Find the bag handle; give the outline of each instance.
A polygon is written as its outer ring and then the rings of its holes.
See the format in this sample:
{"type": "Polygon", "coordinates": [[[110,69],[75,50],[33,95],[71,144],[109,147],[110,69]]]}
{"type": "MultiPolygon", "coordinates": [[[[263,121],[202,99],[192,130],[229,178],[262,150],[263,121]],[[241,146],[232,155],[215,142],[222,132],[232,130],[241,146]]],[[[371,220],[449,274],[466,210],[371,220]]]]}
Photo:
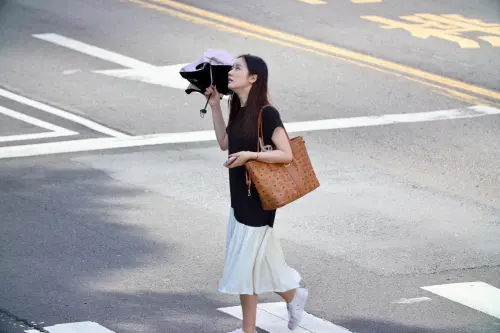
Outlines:
{"type": "MultiPolygon", "coordinates": [[[[258,119],[258,131],[257,148],[257,152],[260,152],[259,138],[262,138],[262,143],[264,143],[263,127],[262,122],[262,116],[263,110],[265,107],[272,106],[271,104],[267,104],[263,106],[259,112],[258,119]]],[[[289,142],[291,141],[291,140],[288,133],[284,127],[284,130],[289,142]]]]}
{"type": "Polygon", "coordinates": [[[260,110],[258,116],[258,125],[257,148],[257,152],[260,152],[260,144],[259,140],[260,138],[262,139],[262,143],[264,143],[264,138],[262,124],[262,113],[264,108],[268,106],[272,106],[269,104],[265,104],[260,110]]]}
{"type": "MultiPolygon", "coordinates": [[[[261,152],[260,151],[260,144],[259,139],[262,138],[262,142],[264,145],[264,137],[263,133],[262,116],[263,110],[265,107],[272,106],[271,104],[265,104],[260,110],[258,116],[258,122],[257,149],[257,153],[261,152]]],[[[248,196],[251,196],[251,179],[248,173],[248,170],[246,170],[246,183],[248,187],[248,196]]],[[[286,136],[287,136],[289,142],[291,141],[289,136],[288,133],[285,128],[284,128],[286,136]]]]}

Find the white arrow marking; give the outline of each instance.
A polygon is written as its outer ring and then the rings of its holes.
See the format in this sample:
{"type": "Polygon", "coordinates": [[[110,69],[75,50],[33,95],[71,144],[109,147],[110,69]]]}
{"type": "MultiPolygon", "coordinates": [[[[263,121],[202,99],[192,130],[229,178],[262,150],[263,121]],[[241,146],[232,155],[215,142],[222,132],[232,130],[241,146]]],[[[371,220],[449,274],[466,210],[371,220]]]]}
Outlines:
{"type": "Polygon", "coordinates": [[[483,282],[467,282],[465,283],[457,283],[420,287],[423,289],[471,308],[485,313],[500,319],[500,289],[483,282]]]}
{"type": "Polygon", "coordinates": [[[179,64],[168,66],[155,66],[145,62],[107,50],[91,45],[60,35],[51,33],[45,34],[35,34],[33,37],[65,47],[84,54],[88,55],[126,67],[128,69],[104,70],[98,70],[92,72],[110,76],[149,83],[184,90],[188,87],[189,82],[180,76],[179,71],[186,64],[179,64]]]}
{"type": "MultiPolygon", "coordinates": [[[[271,333],[289,333],[290,331],[287,326],[288,320],[288,316],[285,303],[283,302],[278,302],[276,303],[267,303],[259,304],[257,308],[257,326],[271,333]]],[[[304,311],[303,319],[299,327],[292,332],[297,333],[352,333],[352,332],[343,327],[334,324],[330,322],[314,316],[304,311]]],[[[218,310],[242,320],[242,313],[241,306],[235,306],[231,307],[219,308],[218,310]]]]}
{"type": "MultiPolygon", "coordinates": [[[[189,82],[181,77],[179,73],[180,69],[187,64],[175,64],[177,65],[161,66],[152,66],[151,68],[131,69],[101,70],[93,71],[95,73],[102,74],[114,77],[144,82],[146,83],[160,85],[166,87],[183,90],[187,89],[189,82]]],[[[227,95],[223,95],[222,98],[226,100],[230,97],[227,95]]]]}
{"type": "MultiPolygon", "coordinates": [[[[177,65],[161,66],[152,66],[151,68],[131,69],[101,70],[93,71],[95,73],[102,74],[114,77],[149,83],[171,88],[184,90],[188,88],[189,82],[181,77],[179,73],[180,69],[187,64],[175,64],[177,65]]],[[[224,94],[222,98],[228,101],[229,96],[224,94]]]]}
{"type": "MultiPolygon", "coordinates": [[[[52,333],[114,333],[114,332],[94,322],[77,322],[75,323],[58,324],[53,326],[45,327],[43,328],[52,333]]],[[[39,333],[39,330],[25,330],[26,333],[39,333]]]]}
{"type": "Polygon", "coordinates": [[[180,69],[187,64],[175,64],[177,65],[163,66],[153,66],[149,68],[131,69],[101,70],[92,72],[110,76],[132,80],[141,81],[147,83],[159,85],[172,88],[185,90],[188,86],[189,82],[181,77],[179,73],[180,69]]]}
{"type": "MultiPolygon", "coordinates": [[[[99,69],[92,72],[109,76],[159,85],[161,86],[184,90],[189,86],[189,82],[181,77],[179,73],[181,68],[188,63],[163,66],[157,66],[126,56],[60,35],[52,33],[36,34],[33,37],[65,47],[84,54],[88,55],[126,67],[126,69],[100,70],[99,69]]],[[[65,71],[64,74],[74,73],[72,71],[65,71]]],[[[228,99],[228,96],[223,96],[224,99],[228,99]]]]}

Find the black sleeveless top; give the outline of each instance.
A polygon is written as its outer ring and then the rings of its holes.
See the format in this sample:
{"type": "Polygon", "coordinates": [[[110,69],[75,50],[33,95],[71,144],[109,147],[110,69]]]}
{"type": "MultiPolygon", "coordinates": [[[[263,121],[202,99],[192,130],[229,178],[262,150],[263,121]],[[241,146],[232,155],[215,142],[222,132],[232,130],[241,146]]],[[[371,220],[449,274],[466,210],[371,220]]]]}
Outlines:
{"type": "MultiPolygon", "coordinates": [[[[246,183],[246,170],[244,166],[229,168],[229,181],[231,204],[236,220],[241,223],[253,227],[269,226],[273,228],[276,212],[276,210],[265,211],[262,207],[260,198],[253,182],[251,185],[251,196],[248,196],[248,186],[246,183]]],[[[257,151],[257,127],[255,131],[255,137],[251,138],[245,138],[237,126],[232,125],[227,129],[228,139],[228,147],[229,155],[241,151],[257,151]]],[[[276,148],[271,138],[276,127],[284,127],[279,113],[275,108],[268,106],[263,109],[262,114],[262,121],[264,141],[264,145],[271,145],[275,150],[276,148]]],[[[234,124],[239,124],[245,111],[244,106],[239,112],[234,124]]]]}

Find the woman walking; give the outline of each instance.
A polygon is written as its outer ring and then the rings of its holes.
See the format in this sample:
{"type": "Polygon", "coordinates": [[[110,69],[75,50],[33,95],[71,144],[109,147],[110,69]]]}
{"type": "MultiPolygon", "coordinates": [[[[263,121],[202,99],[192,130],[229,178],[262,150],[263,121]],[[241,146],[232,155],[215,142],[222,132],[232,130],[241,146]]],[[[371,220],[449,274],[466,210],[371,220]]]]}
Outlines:
{"type": "Polygon", "coordinates": [[[291,147],[278,111],[268,103],[268,71],[266,63],[259,57],[244,54],[236,59],[229,74],[229,88],[233,93],[230,103],[230,113],[227,128],[223,118],[220,103],[220,96],[214,86],[208,88],[205,94],[211,107],[215,132],[220,148],[224,151],[228,150],[229,158],[225,165],[229,170],[229,181],[231,204],[229,215],[224,269],[218,290],[224,293],[240,295],[243,317],[243,327],[230,333],[256,333],[256,313],[259,293],[275,292],[285,300],[289,316],[288,327],[293,330],[299,325],[308,295],[307,289],[298,287],[301,277],[297,271],[286,264],[280,242],[273,230],[276,210],[263,210],[258,193],[253,183],[248,187],[244,163],[251,159],[267,163],[288,163],[293,159],[291,147]],[[262,109],[263,142],[262,147],[257,153],[258,133],[258,113],[262,109]]]}

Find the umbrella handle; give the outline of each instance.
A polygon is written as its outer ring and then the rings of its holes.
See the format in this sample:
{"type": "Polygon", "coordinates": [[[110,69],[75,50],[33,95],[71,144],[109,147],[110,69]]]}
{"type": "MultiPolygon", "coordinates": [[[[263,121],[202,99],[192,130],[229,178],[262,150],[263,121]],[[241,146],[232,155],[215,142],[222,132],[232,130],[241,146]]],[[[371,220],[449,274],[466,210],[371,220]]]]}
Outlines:
{"type": "Polygon", "coordinates": [[[200,110],[200,117],[203,118],[204,118],[204,114],[208,113],[207,112],[206,107],[207,109],[208,102],[211,96],[211,94],[210,94],[207,99],[206,103],[203,109],[200,110]]]}
{"type": "MultiPolygon", "coordinates": [[[[200,117],[203,118],[204,118],[204,116],[207,112],[206,107],[207,109],[208,102],[211,96],[211,93],[208,97],[204,108],[200,110],[200,117]]],[[[211,86],[213,83],[213,78],[212,67],[210,63],[210,74],[211,86]]],[[[212,57],[211,60],[213,60],[212,57]]]]}

